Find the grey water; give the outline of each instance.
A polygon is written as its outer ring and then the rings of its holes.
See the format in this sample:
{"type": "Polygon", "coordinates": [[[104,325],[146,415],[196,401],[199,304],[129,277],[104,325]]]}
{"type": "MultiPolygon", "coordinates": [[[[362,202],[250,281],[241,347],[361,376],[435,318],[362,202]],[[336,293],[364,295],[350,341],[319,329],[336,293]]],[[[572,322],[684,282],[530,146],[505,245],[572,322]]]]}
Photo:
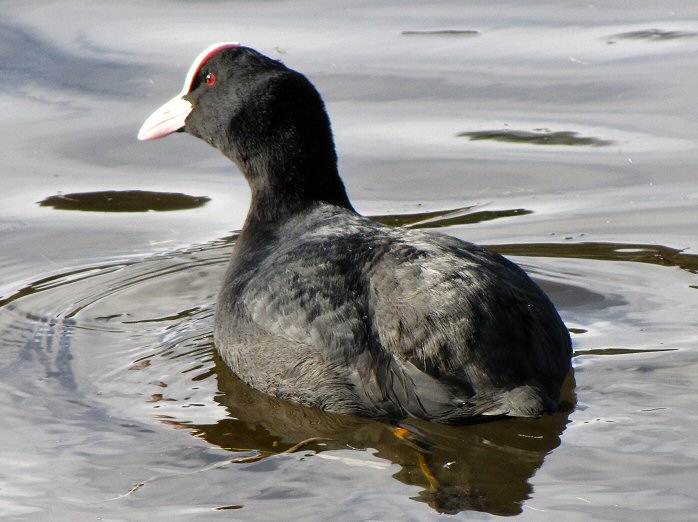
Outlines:
{"type": "Polygon", "coordinates": [[[694,95],[698,62],[698,5],[689,1],[588,3],[558,2],[218,2],[7,2],[0,18],[0,139],[3,145],[0,180],[0,516],[13,520],[140,519],[235,520],[383,520],[490,519],[504,516],[535,520],[693,520],[698,506],[695,484],[698,477],[698,110],[694,95]],[[389,225],[425,228],[490,246],[521,264],[552,297],[573,336],[574,370],[563,390],[564,408],[553,416],[453,427],[406,420],[407,438],[396,438],[390,426],[364,419],[330,415],[263,396],[241,384],[217,358],[212,339],[212,315],[218,288],[248,206],[249,193],[241,174],[214,149],[184,134],[147,144],[134,137],[147,114],[178,92],[190,62],[209,43],[233,40],[255,48],[308,75],[323,95],[333,123],[342,176],[357,209],[389,225]]]}

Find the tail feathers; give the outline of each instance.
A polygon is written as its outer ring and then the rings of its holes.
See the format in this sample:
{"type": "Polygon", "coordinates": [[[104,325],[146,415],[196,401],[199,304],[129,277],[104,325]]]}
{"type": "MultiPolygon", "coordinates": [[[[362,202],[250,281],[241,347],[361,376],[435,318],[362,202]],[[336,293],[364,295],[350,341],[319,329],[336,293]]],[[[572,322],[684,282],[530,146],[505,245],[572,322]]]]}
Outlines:
{"type": "Polygon", "coordinates": [[[487,411],[484,415],[505,415],[519,417],[537,417],[547,412],[555,412],[558,404],[536,385],[527,384],[505,391],[503,391],[497,395],[497,406],[487,411]]]}
{"type": "Polygon", "coordinates": [[[388,385],[386,391],[386,396],[393,404],[397,404],[404,414],[411,416],[448,424],[461,423],[472,421],[500,407],[500,400],[496,395],[480,396],[464,398],[454,386],[443,382],[425,373],[408,361],[396,361],[392,359],[387,377],[384,383],[388,385]]]}
{"type": "Polygon", "coordinates": [[[499,416],[522,417],[538,417],[547,412],[554,412],[557,408],[557,404],[544,394],[536,386],[524,385],[505,391],[500,390],[483,395],[476,395],[463,402],[456,407],[430,419],[434,421],[446,424],[461,424],[491,420],[499,416]]]}
{"type": "Polygon", "coordinates": [[[508,390],[496,389],[464,398],[454,387],[439,381],[421,371],[409,362],[402,362],[401,367],[403,377],[401,386],[392,386],[393,396],[410,415],[448,424],[456,424],[481,421],[483,416],[491,418],[498,416],[527,417],[537,417],[547,412],[554,412],[557,408],[557,400],[552,398],[536,383],[529,383],[508,390]]]}
{"type": "Polygon", "coordinates": [[[401,417],[410,416],[447,424],[460,424],[490,420],[498,416],[534,417],[556,410],[557,402],[552,399],[535,383],[522,385],[508,390],[496,389],[470,396],[462,394],[463,390],[456,386],[439,380],[427,374],[408,361],[385,357],[378,366],[379,371],[357,371],[353,376],[358,382],[356,388],[373,412],[382,411],[386,416],[401,417]]]}

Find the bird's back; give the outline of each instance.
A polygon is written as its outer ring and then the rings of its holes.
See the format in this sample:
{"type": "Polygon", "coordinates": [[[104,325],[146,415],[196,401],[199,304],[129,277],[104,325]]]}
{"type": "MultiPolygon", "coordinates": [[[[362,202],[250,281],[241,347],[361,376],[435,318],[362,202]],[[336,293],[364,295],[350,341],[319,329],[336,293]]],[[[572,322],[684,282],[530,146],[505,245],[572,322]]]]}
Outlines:
{"type": "Polygon", "coordinates": [[[256,237],[241,238],[219,298],[216,321],[216,341],[223,358],[242,379],[254,387],[285,398],[339,412],[382,417],[411,415],[444,422],[455,422],[481,414],[537,415],[556,406],[560,386],[569,368],[570,350],[569,336],[551,302],[520,268],[491,251],[447,236],[387,227],[340,208],[321,204],[256,237]]]}

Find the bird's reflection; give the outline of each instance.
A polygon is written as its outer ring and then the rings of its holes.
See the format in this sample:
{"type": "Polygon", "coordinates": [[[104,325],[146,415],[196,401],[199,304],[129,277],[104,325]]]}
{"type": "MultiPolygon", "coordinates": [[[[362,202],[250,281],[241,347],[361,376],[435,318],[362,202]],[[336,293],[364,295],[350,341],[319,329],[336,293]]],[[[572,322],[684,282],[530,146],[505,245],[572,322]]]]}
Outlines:
{"type": "MultiPolygon", "coordinates": [[[[217,446],[237,452],[249,451],[252,459],[301,448],[318,452],[340,449],[370,450],[378,457],[399,465],[401,469],[393,477],[406,484],[421,486],[422,490],[414,499],[426,503],[439,512],[450,513],[473,510],[500,515],[513,515],[521,513],[523,502],[533,494],[530,479],[542,464],[546,455],[558,446],[574,403],[574,375],[570,373],[563,389],[561,412],[536,419],[506,419],[461,426],[446,426],[413,419],[396,426],[364,418],[327,413],[313,408],[298,406],[263,394],[245,385],[214,355],[219,392],[215,399],[228,410],[229,415],[215,424],[189,426],[200,437],[217,446]]],[[[243,462],[249,459],[242,458],[233,461],[243,462]]]]}

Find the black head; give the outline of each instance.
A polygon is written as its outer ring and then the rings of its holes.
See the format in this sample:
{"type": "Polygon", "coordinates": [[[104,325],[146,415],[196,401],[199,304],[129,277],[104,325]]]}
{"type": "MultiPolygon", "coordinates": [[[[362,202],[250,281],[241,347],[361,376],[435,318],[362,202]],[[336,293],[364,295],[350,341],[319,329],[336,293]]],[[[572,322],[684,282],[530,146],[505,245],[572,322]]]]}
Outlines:
{"type": "Polygon", "coordinates": [[[251,211],[265,213],[274,208],[292,210],[320,201],[351,208],[342,183],[337,172],[337,160],[329,122],[322,99],[312,84],[303,75],[252,49],[231,44],[218,44],[203,52],[190,69],[183,91],[146,120],[139,134],[139,139],[156,139],[177,131],[183,131],[198,137],[217,148],[237,164],[249,182],[253,195],[251,211]]]}

